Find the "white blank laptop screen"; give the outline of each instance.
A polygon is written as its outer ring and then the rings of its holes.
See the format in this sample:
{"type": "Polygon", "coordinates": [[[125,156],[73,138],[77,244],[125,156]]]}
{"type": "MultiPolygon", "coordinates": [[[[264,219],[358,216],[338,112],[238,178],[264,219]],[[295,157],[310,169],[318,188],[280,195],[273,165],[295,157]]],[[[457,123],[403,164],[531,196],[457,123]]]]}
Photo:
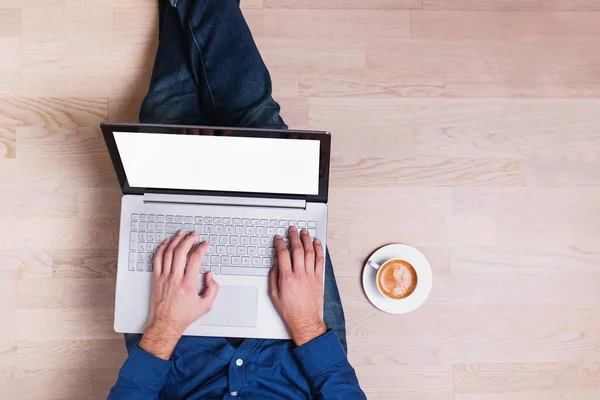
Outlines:
{"type": "Polygon", "coordinates": [[[130,187],[269,193],[318,195],[319,175],[320,140],[310,140],[234,137],[168,134],[151,134],[128,132],[114,132],[115,140],[130,187]]]}

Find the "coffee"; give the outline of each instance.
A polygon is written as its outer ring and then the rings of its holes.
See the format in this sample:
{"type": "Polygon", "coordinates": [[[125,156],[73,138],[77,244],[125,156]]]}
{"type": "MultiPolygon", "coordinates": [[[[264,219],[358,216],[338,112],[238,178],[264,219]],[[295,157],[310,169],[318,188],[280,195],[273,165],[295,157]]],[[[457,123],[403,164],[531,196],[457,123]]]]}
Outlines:
{"type": "Polygon", "coordinates": [[[412,294],[416,287],[417,283],[417,275],[413,265],[403,260],[396,259],[388,261],[380,267],[377,277],[377,283],[382,293],[388,297],[395,299],[402,299],[412,294]]]}

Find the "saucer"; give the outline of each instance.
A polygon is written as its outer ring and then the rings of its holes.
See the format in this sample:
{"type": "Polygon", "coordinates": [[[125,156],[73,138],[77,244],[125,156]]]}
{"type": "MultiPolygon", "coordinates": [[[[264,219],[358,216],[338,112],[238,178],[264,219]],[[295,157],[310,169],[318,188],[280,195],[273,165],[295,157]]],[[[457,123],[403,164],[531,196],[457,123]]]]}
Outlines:
{"type": "Polygon", "coordinates": [[[390,244],[382,247],[375,251],[369,258],[365,264],[362,278],[363,288],[367,297],[372,304],[379,309],[385,312],[393,314],[402,314],[410,312],[421,306],[426,300],[432,288],[432,272],[430,264],[420,251],[410,246],[403,244],[390,244]],[[417,274],[418,279],[415,291],[407,298],[395,300],[386,297],[379,292],[376,281],[377,270],[367,264],[370,260],[380,265],[386,261],[395,258],[405,260],[413,266],[417,274]]]}

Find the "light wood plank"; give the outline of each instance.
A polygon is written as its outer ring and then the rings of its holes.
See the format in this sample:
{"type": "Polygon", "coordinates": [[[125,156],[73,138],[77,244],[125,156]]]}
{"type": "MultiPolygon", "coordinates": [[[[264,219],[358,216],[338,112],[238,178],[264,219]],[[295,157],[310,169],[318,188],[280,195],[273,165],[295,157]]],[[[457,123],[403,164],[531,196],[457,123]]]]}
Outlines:
{"type": "Polygon", "coordinates": [[[6,125],[0,125],[0,158],[16,158],[16,126],[6,125]]]}
{"type": "Polygon", "coordinates": [[[548,11],[555,10],[578,11],[595,11],[600,10],[600,6],[595,0],[423,0],[423,9],[450,10],[501,10],[505,11],[526,10],[548,11]]]}
{"type": "Polygon", "coordinates": [[[21,8],[0,7],[0,37],[17,37],[21,36],[21,24],[22,20],[21,15],[21,8]]]}
{"type": "Polygon", "coordinates": [[[386,9],[416,9],[421,8],[422,0],[334,0],[326,0],[322,1],[314,0],[294,0],[290,1],[278,0],[264,0],[266,8],[282,8],[305,9],[386,9]]]}
{"type": "Polygon", "coordinates": [[[522,391],[532,391],[553,390],[557,393],[571,393],[575,394],[580,391],[598,391],[600,368],[597,363],[571,363],[503,364],[456,365],[454,369],[455,383],[455,389],[457,393],[481,392],[482,387],[500,393],[512,393],[522,391]]]}
{"type": "Polygon", "coordinates": [[[20,37],[0,37],[0,52],[3,56],[2,63],[0,63],[0,96],[17,96],[21,95],[21,73],[20,69],[21,61],[21,41],[20,37]]]}

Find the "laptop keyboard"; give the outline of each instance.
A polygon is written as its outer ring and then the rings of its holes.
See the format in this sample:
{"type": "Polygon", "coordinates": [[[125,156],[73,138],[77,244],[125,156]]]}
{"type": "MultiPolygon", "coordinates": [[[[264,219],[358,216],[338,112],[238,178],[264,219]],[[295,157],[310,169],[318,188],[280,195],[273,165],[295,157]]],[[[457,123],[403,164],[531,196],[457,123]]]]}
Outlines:
{"type": "Polygon", "coordinates": [[[316,237],[317,225],[316,221],[236,218],[231,216],[195,216],[148,214],[132,214],[130,222],[129,253],[128,271],[149,272],[153,271],[153,256],[164,239],[172,237],[180,229],[189,232],[195,231],[199,233],[199,241],[208,241],[209,248],[203,260],[200,273],[211,272],[215,274],[228,275],[267,276],[275,258],[276,252],[273,246],[273,237],[277,234],[283,237],[285,242],[289,244],[287,235],[289,226],[296,226],[299,230],[307,228],[312,238],[316,237]]]}

